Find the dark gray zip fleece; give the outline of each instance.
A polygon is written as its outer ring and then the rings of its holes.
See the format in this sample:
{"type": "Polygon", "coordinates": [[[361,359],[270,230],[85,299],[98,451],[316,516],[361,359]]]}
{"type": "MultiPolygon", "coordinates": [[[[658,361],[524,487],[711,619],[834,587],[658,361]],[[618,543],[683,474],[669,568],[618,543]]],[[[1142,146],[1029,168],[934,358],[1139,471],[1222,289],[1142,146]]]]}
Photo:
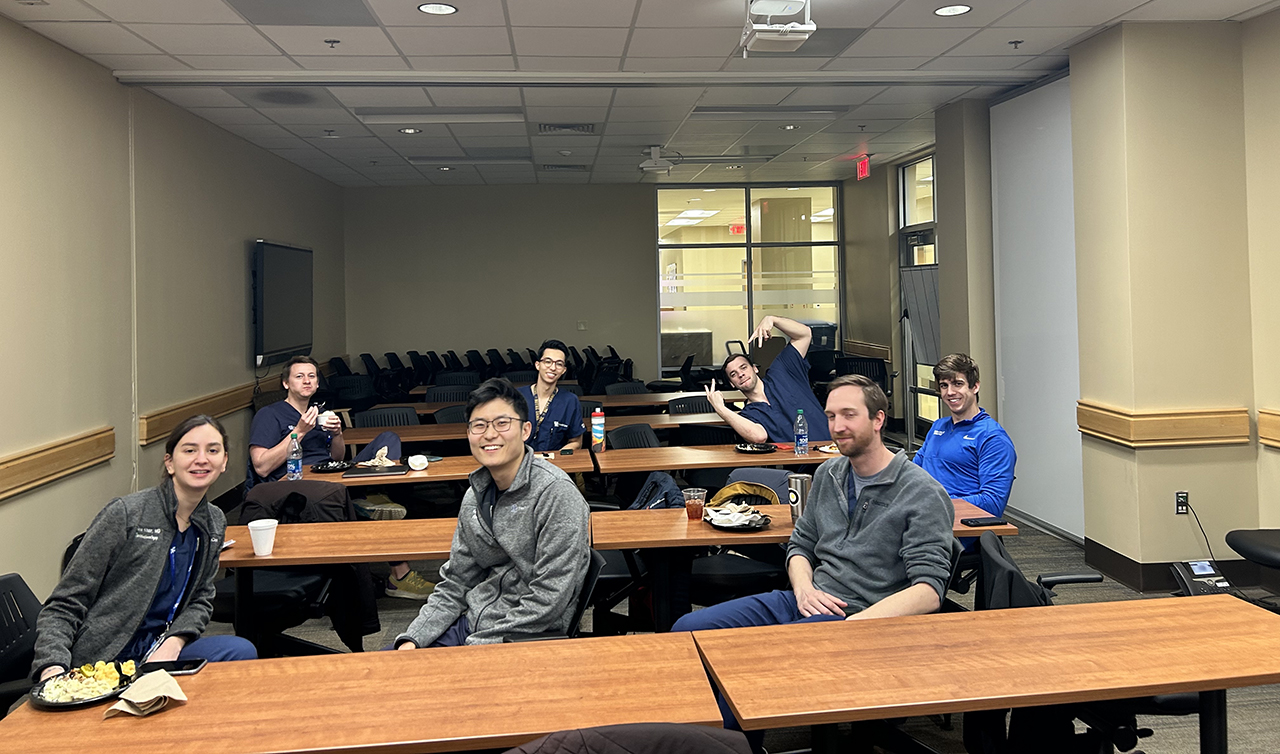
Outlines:
{"type": "MultiPolygon", "coordinates": [[[[160,485],[113,500],[93,520],[72,560],[38,616],[32,679],[52,664],[70,667],[115,658],[133,636],[154,599],[168,561],[168,550],[177,531],[176,516],[177,502],[171,479],[160,485]]],[[[179,635],[192,642],[202,633],[210,617],[221,544],[225,529],[225,517],[222,511],[202,499],[193,512],[190,521],[199,531],[194,569],[188,589],[165,637],[179,635]]]]}
{"type": "Polygon", "coordinates": [[[852,615],[887,597],[917,583],[928,583],[942,598],[949,575],[954,508],[944,488],[899,451],[873,484],[863,487],[852,517],[848,514],[847,479],[852,467],[845,456],[824,461],[815,474],[805,510],[796,525],[788,548],[788,558],[802,554],[814,567],[814,586],[846,602],[845,614],[852,615]]]}
{"type": "Polygon", "coordinates": [[[470,475],[470,486],[461,504],[449,561],[440,569],[441,580],[418,615],[395,641],[397,646],[409,639],[421,648],[430,645],[465,612],[470,631],[467,644],[500,643],[505,636],[562,631],[568,627],[590,558],[589,507],[569,477],[551,462],[535,457],[528,445],[511,487],[497,500],[491,526],[480,517],[477,505],[493,482],[490,472],[482,467],[470,475]]]}

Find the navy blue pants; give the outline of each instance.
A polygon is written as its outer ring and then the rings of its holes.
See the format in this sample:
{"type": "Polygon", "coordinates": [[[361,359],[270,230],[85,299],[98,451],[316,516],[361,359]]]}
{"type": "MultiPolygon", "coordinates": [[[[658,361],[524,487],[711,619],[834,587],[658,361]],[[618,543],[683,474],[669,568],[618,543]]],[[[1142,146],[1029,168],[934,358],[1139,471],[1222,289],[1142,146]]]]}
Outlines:
{"type": "Polygon", "coordinates": [[[203,636],[186,645],[179,655],[179,659],[204,658],[211,662],[236,661],[257,659],[258,655],[255,646],[249,641],[241,637],[232,635],[203,636]]]}
{"type": "MultiPolygon", "coordinates": [[[[465,614],[457,619],[444,633],[428,646],[429,648],[442,647],[462,646],[470,634],[468,621],[465,614]]],[[[395,650],[394,644],[383,648],[383,651],[395,650]]]]}
{"type": "MultiPolygon", "coordinates": [[[[730,628],[844,620],[844,615],[817,615],[805,617],[799,612],[794,593],[789,590],[775,590],[768,593],[748,596],[709,607],[684,615],[673,624],[672,632],[695,631],[730,628]]],[[[725,728],[733,730],[742,730],[723,695],[717,690],[716,694],[725,728]]],[[[760,731],[744,732],[755,751],[760,751],[764,733],[760,731]]]]}

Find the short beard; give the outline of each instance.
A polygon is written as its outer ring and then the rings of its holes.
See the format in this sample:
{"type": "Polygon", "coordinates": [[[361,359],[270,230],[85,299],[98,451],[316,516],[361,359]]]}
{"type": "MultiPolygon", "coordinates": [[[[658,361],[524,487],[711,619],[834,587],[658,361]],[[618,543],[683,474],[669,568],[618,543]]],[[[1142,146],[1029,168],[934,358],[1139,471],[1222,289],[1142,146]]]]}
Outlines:
{"type": "MultiPolygon", "coordinates": [[[[844,457],[852,459],[863,456],[874,446],[875,435],[873,434],[864,441],[857,442],[846,450],[841,447],[841,453],[844,457]]],[[[837,442],[837,447],[840,447],[837,442]]]]}

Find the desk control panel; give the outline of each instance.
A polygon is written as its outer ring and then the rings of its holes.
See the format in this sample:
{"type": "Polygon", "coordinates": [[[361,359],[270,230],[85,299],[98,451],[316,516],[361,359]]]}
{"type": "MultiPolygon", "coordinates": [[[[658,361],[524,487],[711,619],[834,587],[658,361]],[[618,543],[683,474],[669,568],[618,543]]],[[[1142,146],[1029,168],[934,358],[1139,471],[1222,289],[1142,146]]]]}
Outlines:
{"type": "Polygon", "coordinates": [[[1189,596],[1223,594],[1229,594],[1232,588],[1231,584],[1218,570],[1213,561],[1196,561],[1176,562],[1171,565],[1171,569],[1179,587],[1178,595],[1183,596],[1189,596]]]}

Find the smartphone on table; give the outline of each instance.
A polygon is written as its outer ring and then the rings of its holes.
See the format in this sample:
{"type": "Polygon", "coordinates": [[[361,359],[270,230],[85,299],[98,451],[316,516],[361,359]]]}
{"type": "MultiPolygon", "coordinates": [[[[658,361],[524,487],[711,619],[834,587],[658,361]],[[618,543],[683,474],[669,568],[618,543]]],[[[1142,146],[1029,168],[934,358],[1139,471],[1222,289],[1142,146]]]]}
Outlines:
{"type": "Polygon", "coordinates": [[[204,658],[193,658],[187,660],[157,661],[144,662],[139,669],[139,675],[143,675],[160,670],[164,670],[174,676],[197,674],[207,664],[208,660],[204,658]]]}

